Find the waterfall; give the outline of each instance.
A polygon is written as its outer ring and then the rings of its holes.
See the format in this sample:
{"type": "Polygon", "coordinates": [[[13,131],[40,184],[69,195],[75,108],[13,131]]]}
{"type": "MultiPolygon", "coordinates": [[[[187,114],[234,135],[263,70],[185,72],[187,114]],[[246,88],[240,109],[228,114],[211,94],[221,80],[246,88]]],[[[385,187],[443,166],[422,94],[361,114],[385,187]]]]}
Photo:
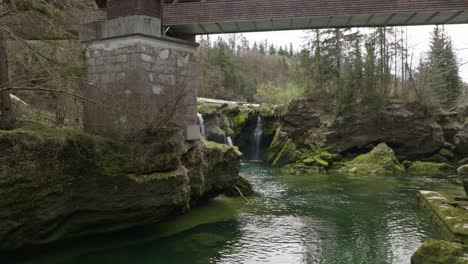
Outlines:
{"type": "Polygon", "coordinates": [[[205,129],[203,116],[199,113],[197,113],[197,116],[200,127],[200,132],[203,138],[206,138],[205,129]]]}
{"type": "Polygon", "coordinates": [[[229,135],[226,139],[227,142],[226,142],[228,146],[233,146],[233,142],[231,137],[229,135]]]}
{"type": "Polygon", "coordinates": [[[257,122],[256,127],[252,135],[253,143],[253,160],[258,161],[262,160],[261,159],[261,155],[260,150],[262,137],[263,131],[263,121],[260,115],[257,118],[257,122]]]}

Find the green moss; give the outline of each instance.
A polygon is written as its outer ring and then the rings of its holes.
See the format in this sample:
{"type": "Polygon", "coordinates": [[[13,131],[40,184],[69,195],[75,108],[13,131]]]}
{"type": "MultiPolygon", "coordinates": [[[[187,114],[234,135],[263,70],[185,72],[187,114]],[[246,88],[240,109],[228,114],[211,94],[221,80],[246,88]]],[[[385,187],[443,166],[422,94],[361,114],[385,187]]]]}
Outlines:
{"type": "Polygon", "coordinates": [[[202,140],[202,144],[204,144],[204,148],[205,147],[209,150],[220,150],[220,152],[224,154],[225,153],[230,151],[234,151],[236,154],[241,155],[243,154],[238,150],[238,148],[234,146],[229,146],[225,144],[222,144],[210,141],[202,140]]]}
{"type": "Polygon", "coordinates": [[[225,132],[226,136],[230,136],[234,135],[234,131],[230,128],[226,128],[228,129],[225,129],[225,132]]]}
{"type": "Polygon", "coordinates": [[[226,130],[227,129],[231,127],[231,123],[228,117],[224,115],[222,117],[222,122],[221,127],[226,130]]]}
{"type": "Polygon", "coordinates": [[[330,153],[327,151],[322,151],[317,155],[315,155],[319,158],[323,160],[328,162],[332,162],[337,160],[339,159],[339,155],[330,153]]]}
{"type": "Polygon", "coordinates": [[[468,243],[468,230],[464,228],[468,225],[468,213],[462,208],[468,206],[468,201],[456,201],[454,197],[445,193],[429,191],[419,191],[417,196],[420,206],[427,212],[439,231],[443,235],[445,239],[455,242],[468,243]]]}
{"type": "Polygon", "coordinates": [[[385,143],[381,143],[376,147],[369,153],[357,156],[356,158],[351,161],[346,163],[345,167],[342,169],[346,172],[361,174],[372,174],[379,175],[396,174],[400,174],[405,171],[404,167],[399,162],[396,158],[394,153],[392,149],[388,147],[385,143]]]}
{"type": "Polygon", "coordinates": [[[324,168],[321,168],[313,164],[308,165],[303,163],[304,162],[297,162],[295,163],[289,164],[280,169],[283,174],[293,175],[310,174],[323,173],[325,172],[324,168]]]}
{"type": "Polygon", "coordinates": [[[443,157],[450,158],[448,159],[453,159],[455,156],[453,152],[447,149],[443,148],[439,151],[439,155],[441,155],[443,157]]]}
{"type": "Polygon", "coordinates": [[[44,128],[32,129],[31,130],[27,129],[17,129],[9,131],[0,130],[0,136],[4,135],[16,137],[33,136],[52,138],[61,138],[69,136],[80,136],[92,138],[100,138],[90,134],[88,134],[83,131],[74,129],[58,128],[48,128],[44,128]]]}
{"type": "Polygon", "coordinates": [[[273,107],[264,103],[260,105],[259,110],[261,116],[266,117],[273,117],[275,115],[275,111],[273,107]]]}
{"type": "Polygon", "coordinates": [[[411,260],[411,264],[465,264],[468,262],[464,254],[468,254],[468,247],[465,245],[444,241],[429,240],[423,243],[421,247],[416,251],[411,260]]]}
{"type": "Polygon", "coordinates": [[[314,157],[314,159],[318,165],[322,166],[323,167],[328,167],[329,165],[329,163],[328,162],[324,160],[319,157],[314,157]]]}
{"type": "Polygon", "coordinates": [[[441,176],[449,174],[454,172],[454,168],[451,166],[445,163],[425,162],[417,161],[412,163],[407,172],[411,175],[433,176],[441,176]]]}
{"type": "Polygon", "coordinates": [[[330,164],[326,161],[321,159],[317,156],[314,157],[305,159],[301,162],[305,164],[305,165],[312,166],[318,166],[328,168],[330,164]]]}
{"type": "Polygon", "coordinates": [[[246,121],[248,117],[249,116],[241,112],[231,118],[232,122],[233,120],[234,128],[235,128],[237,132],[238,129],[240,133],[240,129],[244,126],[246,121]]]}
{"type": "Polygon", "coordinates": [[[293,140],[289,139],[288,140],[283,146],[281,150],[278,154],[276,158],[273,163],[274,166],[278,166],[281,167],[296,161],[298,157],[297,156],[296,149],[297,151],[296,145],[291,141],[293,140]]]}
{"type": "Polygon", "coordinates": [[[200,103],[197,108],[198,112],[203,115],[212,115],[218,113],[222,106],[221,104],[207,103],[200,103]]]}
{"type": "Polygon", "coordinates": [[[267,154],[267,161],[272,163],[276,158],[284,143],[284,142],[280,140],[282,131],[281,132],[282,126],[278,124],[271,144],[267,154]]]}
{"type": "Polygon", "coordinates": [[[127,177],[132,180],[140,184],[157,180],[166,180],[170,178],[177,177],[182,177],[187,174],[187,170],[185,167],[181,166],[177,169],[172,171],[166,172],[157,172],[150,174],[139,175],[133,174],[128,174],[127,177]]]}

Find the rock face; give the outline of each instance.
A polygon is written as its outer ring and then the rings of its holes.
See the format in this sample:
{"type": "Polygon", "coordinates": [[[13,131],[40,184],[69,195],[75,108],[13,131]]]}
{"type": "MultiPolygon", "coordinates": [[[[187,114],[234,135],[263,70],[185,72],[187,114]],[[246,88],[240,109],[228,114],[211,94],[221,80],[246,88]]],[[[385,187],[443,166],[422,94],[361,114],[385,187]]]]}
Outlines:
{"type": "Polygon", "coordinates": [[[240,169],[240,161],[241,153],[235,148],[212,142],[198,142],[184,155],[183,160],[184,165],[189,171],[189,175],[191,191],[191,204],[196,203],[202,200],[212,198],[231,189],[236,182],[240,179],[239,173],[240,169]]]}
{"type": "Polygon", "coordinates": [[[0,132],[0,251],[53,242],[64,239],[120,230],[130,227],[158,222],[169,215],[182,213],[189,210],[190,206],[204,199],[210,198],[229,190],[234,182],[239,181],[240,155],[236,149],[212,143],[205,144],[200,142],[190,145],[185,143],[179,131],[164,131],[156,136],[143,136],[127,145],[77,132],[64,130],[42,131],[20,131],[0,132]]]}
{"type": "Polygon", "coordinates": [[[468,260],[466,256],[468,253],[468,248],[466,245],[445,241],[430,240],[425,242],[421,246],[412,257],[411,264],[466,264],[468,260]]]}
{"type": "Polygon", "coordinates": [[[318,99],[299,99],[290,103],[285,115],[281,118],[282,130],[298,147],[312,144],[330,146],[332,152],[339,153],[351,152],[357,150],[371,150],[373,144],[385,142],[392,147],[399,158],[417,159],[422,156],[429,156],[439,151],[443,145],[444,141],[443,130],[437,122],[437,117],[431,115],[425,107],[416,103],[408,104],[388,103],[377,109],[365,104],[354,105],[351,110],[337,115],[327,113],[327,107],[318,99]]]}
{"type": "Polygon", "coordinates": [[[349,173],[366,174],[376,174],[380,175],[393,174],[400,174],[404,173],[405,169],[399,162],[396,157],[392,149],[388,147],[385,143],[381,143],[370,152],[371,153],[361,155],[357,157],[350,162],[348,162],[342,170],[349,173]]]}
{"type": "Polygon", "coordinates": [[[456,134],[454,138],[454,143],[458,152],[463,155],[468,155],[468,123],[464,125],[463,129],[456,134]]]}

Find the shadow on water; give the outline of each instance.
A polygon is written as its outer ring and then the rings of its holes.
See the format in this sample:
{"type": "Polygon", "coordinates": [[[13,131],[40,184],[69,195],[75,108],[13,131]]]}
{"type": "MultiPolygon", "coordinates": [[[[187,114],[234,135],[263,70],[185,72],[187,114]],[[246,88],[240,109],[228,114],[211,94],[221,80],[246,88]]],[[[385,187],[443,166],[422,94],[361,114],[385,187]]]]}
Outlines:
{"type": "Polygon", "coordinates": [[[354,264],[407,263],[416,249],[424,240],[439,238],[439,235],[418,207],[415,196],[418,189],[430,189],[462,194],[462,188],[451,184],[446,180],[423,177],[394,177],[327,175],[286,176],[270,166],[258,163],[243,163],[242,174],[254,184],[256,194],[247,205],[242,199],[218,198],[186,214],[156,226],[142,228],[118,234],[104,236],[85,241],[67,244],[57,249],[50,249],[41,254],[25,259],[23,263],[92,263],[271,263],[297,263],[354,264]]]}
{"type": "MultiPolygon", "coordinates": [[[[68,241],[32,249],[33,250],[22,250],[18,252],[5,253],[2,259],[7,261],[7,263],[55,264],[68,263],[104,263],[99,260],[105,259],[108,260],[112,259],[112,263],[134,263],[137,259],[139,264],[140,263],[154,263],[154,258],[150,258],[145,262],[143,256],[149,256],[141,252],[146,250],[151,251],[151,256],[160,258],[164,252],[175,252],[173,251],[162,251],[158,254],[153,250],[161,248],[157,245],[154,245],[155,241],[163,241],[169,237],[175,236],[175,239],[186,232],[190,233],[198,228],[215,223],[225,223],[233,227],[235,226],[235,217],[239,210],[245,205],[245,201],[239,198],[232,198],[220,197],[210,201],[199,207],[193,209],[187,214],[180,216],[175,216],[164,222],[155,225],[140,227],[112,234],[96,236],[72,241],[68,241]]],[[[199,238],[208,238],[208,233],[199,235],[199,238]]],[[[173,263],[169,257],[165,263],[173,263]]]]}

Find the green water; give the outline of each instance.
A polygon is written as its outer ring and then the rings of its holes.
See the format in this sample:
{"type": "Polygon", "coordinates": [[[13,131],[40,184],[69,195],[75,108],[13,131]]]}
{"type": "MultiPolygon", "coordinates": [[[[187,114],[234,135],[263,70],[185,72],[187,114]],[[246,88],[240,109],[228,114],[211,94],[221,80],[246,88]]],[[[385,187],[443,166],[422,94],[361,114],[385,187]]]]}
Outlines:
{"type": "Polygon", "coordinates": [[[254,184],[257,194],[247,203],[241,199],[218,198],[188,214],[159,225],[67,244],[43,251],[38,255],[31,255],[21,261],[25,263],[87,263],[140,264],[179,263],[301,263],[352,264],[409,263],[411,255],[424,240],[440,237],[430,222],[420,210],[416,202],[416,190],[425,189],[461,193],[461,188],[451,184],[447,180],[422,177],[365,177],[338,175],[319,175],[285,176],[269,166],[257,164],[243,164],[242,174],[254,184]]]}

